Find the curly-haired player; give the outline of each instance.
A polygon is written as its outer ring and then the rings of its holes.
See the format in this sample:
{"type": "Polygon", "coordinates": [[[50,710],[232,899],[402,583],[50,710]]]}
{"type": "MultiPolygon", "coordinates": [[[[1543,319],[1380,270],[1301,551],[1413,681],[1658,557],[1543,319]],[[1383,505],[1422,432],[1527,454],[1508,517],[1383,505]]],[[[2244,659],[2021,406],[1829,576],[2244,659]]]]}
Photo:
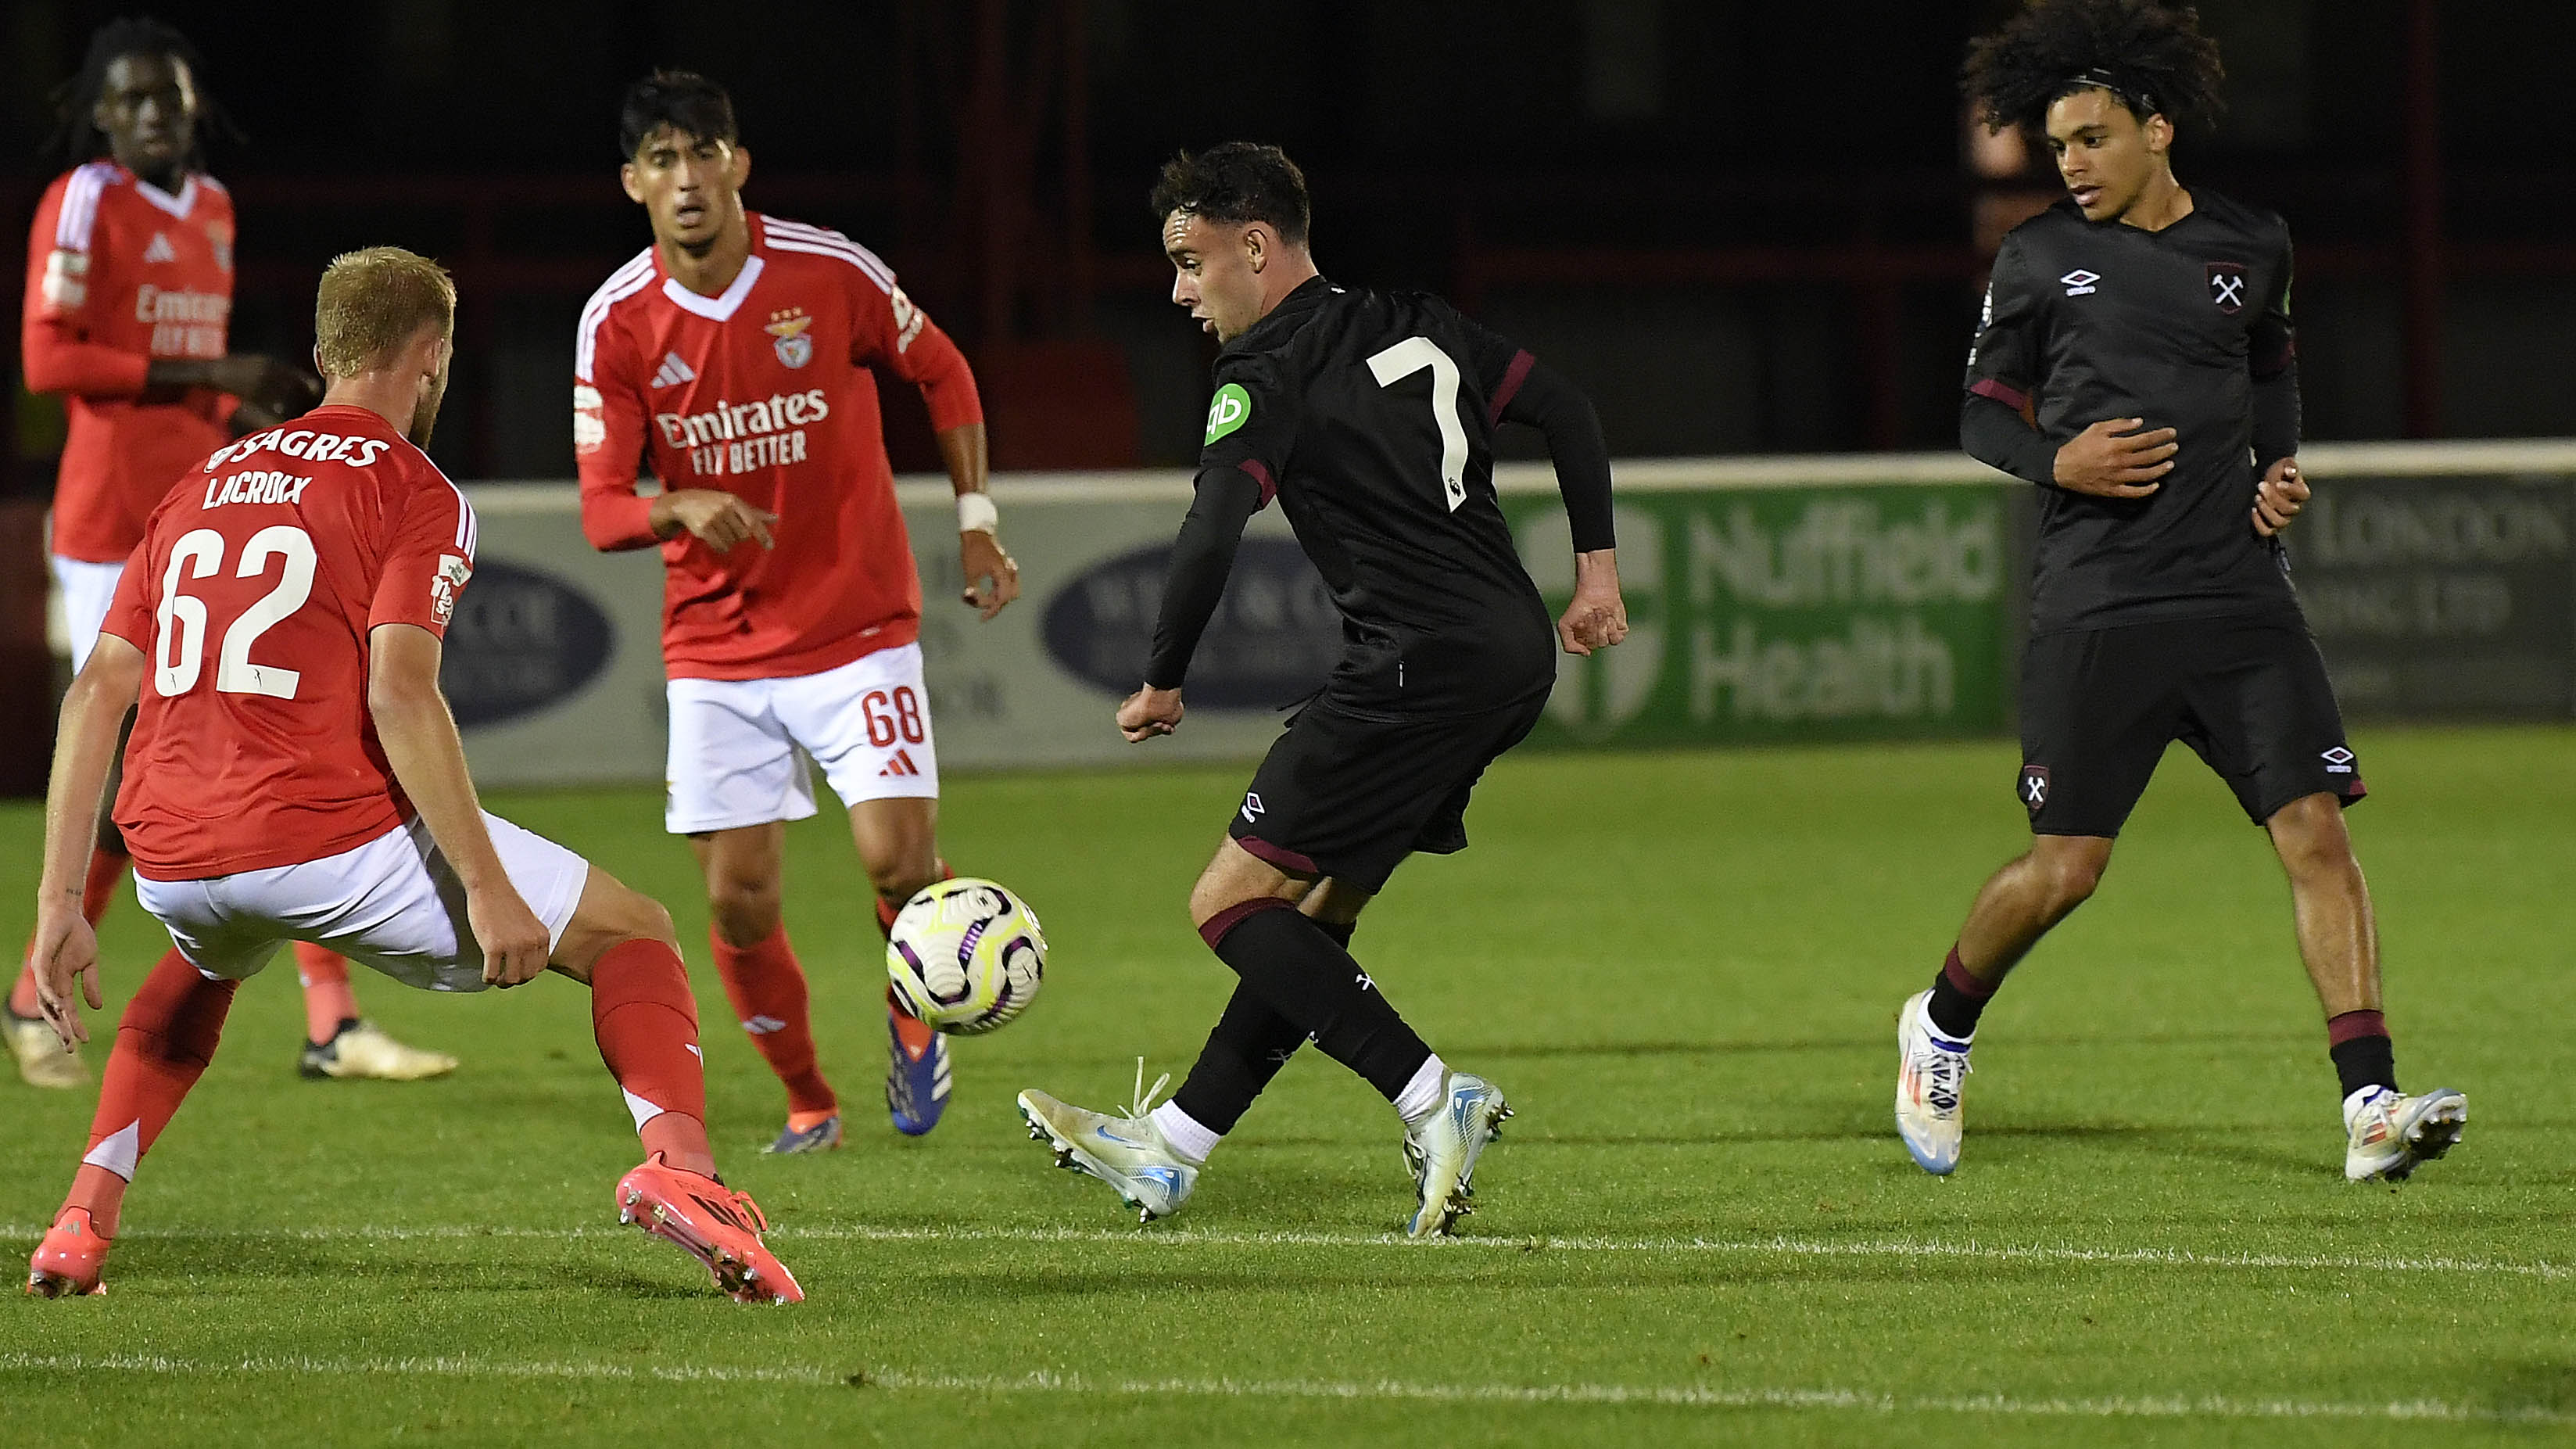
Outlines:
{"type": "Polygon", "coordinates": [[[2290,240],[2280,218],[2178,183],[2170,162],[2177,121],[2215,114],[2224,70],[2192,11],[2139,0],[2040,0],[1971,50],[1964,81],[1986,124],[2044,134],[2070,196],[2008,235],[1996,259],[1967,374],[1961,432],[1967,452],[2043,490],[2020,711],[2024,755],[2016,787],[2033,829],[2032,849],[1987,880],[1934,984],[1902,1006],[1896,1116],[1906,1148],[1928,1172],[1950,1173],[1961,1145],[1961,1096],[1978,1015],[2016,962],[2097,887],[2118,832],[2170,741],[2190,744],[2270,835],[2290,881],[2299,950],[2323,1008],[2344,1103],[2347,1178],[2399,1180],[2458,1140],[2467,1112],[2460,1092],[2399,1093],[2383,1013],[2372,906],[2340,812],[2365,793],[2328,678],[2290,586],[2279,538],[2309,494],[2295,462],[2300,408],[2290,315],[2290,240]]]}

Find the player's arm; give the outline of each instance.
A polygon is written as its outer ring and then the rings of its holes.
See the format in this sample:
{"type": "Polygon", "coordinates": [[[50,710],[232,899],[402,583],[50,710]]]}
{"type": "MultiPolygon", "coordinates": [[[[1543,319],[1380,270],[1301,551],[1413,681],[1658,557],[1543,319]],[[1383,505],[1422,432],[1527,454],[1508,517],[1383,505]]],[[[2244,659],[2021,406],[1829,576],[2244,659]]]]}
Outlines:
{"type": "Polygon", "coordinates": [[[651,547],[687,532],[721,554],[747,541],[769,547],[776,516],[722,489],[668,489],[651,498],[638,495],[637,484],[647,445],[645,393],[619,331],[599,324],[585,349],[577,339],[576,357],[589,353],[589,371],[576,370],[572,423],[584,535],[596,550],[619,551],[651,547]]]}
{"type": "Polygon", "coordinates": [[[1524,350],[1514,349],[1488,405],[1494,419],[1537,427],[1546,438],[1569,523],[1575,558],[1575,585],[1572,600],[1558,622],[1559,644],[1569,654],[1582,655],[1622,642],[1629,632],[1617,572],[1610,458],[1596,410],[1580,387],[1524,350]]]}
{"type": "Polygon", "coordinates": [[[456,598],[471,573],[470,551],[454,542],[473,531],[457,521],[464,503],[449,490],[423,493],[401,524],[369,612],[367,709],[393,775],[465,891],[471,928],[485,956],[483,980],[505,988],[534,978],[549,962],[550,934],[509,880],[486,827],[452,714],[438,683],[444,632],[456,598]]]}
{"type": "Polygon", "coordinates": [[[2311,491],[2296,462],[2301,424],[2301,404],[2290,303],[2292,260],[2285,231],[2276,281],[2250,333],[2248,358],[2252,381],[2254,461],[2262,470],[2251,518],[2256,532],[2268,539],[2286,528],[2304,506],[2311,491]]]}
{"type": "Polygon", "coordinates": [[[1981,320],[1969,360],[1960,424],[1962,449],[1989,466],[2035,484],[2106,497],[2139,498],[2154,493],[2178,448],[2172,428],[2147,429],[2140,418],[2098,420],[2061,447],[2050,443],[2034,420],[2034,393],[2042,364],[2040,308],[2036,289],[2030,285],[2018,236],[2007,236],[1991,270],[1981,320]]]}
{"type": "Polygon", "coordinates": [[[1019,596],[1018,567],[998,542],[998,515],[988,491],[989,450],[979,390],[967,359],[943,330],[898,289],[882,292],[855,278],[851,289],[865,325],[852,329],[861,346],[919,389],[957,500],[964,602],[989,620],[1019,596]]]}
{"type": "Polygon", "coordinates": [[[1199,641],[1221,601],[1245,526],[1270,498],[1265,475],[1242,465],[1205,464],[1196,480],[1193,503],[1180,529],[1166,580],[1142,688],[1123,702],[1116,719],[1123,736],[1132,744],[1173,732],[1183,716],[1181,686],[1199,641]]]}
{"type": "MultiPolygon", "coordinates": [[[[77,977],[90,1010],[104,1006],[97,974],[97,941],[81,909],[87,864],[97,833],[103,791],[114,761],[125,715],[137,701],[145,660],[143,649],[114,632],[102,632],[63,703],[48,788],[35,936],[30,948],[42,1010],[67,1049],[90,1039],[72,992],[77,977]]],[[[129,562],[125,582],[134,583],[142,571],[138,561],[129,562]]],[[[126,616],[130,610],[111,610],[111,620],[126,616]]],[[[120,586],[119,603],[127,602],[128,589],[120,586]]]]}

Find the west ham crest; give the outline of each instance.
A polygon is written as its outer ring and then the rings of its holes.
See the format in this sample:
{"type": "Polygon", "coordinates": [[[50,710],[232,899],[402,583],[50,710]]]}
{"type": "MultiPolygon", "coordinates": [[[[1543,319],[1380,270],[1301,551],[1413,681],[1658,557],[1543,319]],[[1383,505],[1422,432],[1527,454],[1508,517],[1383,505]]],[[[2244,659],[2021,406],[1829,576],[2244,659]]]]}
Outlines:
{"type": "Polygon", "coordinates": [[[2025,764],[2019,783],[2019,794],[2028,811],[2035,816],[2047,802],[2050,785],[2050,772],[2047,767],[2035,764],[2025,764]]]}
{"type": "Polygon", "coordinates": [[[774,350],[781,363],[790,369],[801,369],[811,361],[813,354],[813,340],[808,332],[813,319],[800,308],[789,308],[775,313],[765,329],[774,337],[774,350]]]}
{"type": "Polygon", "coordinates": [[[2232,315],[2242,311],[2246,301],[2246,292],[2250,284],[2245,264],[2230,262],[2213,262],[2206,265],[2206,274],[2213,302],[2224,313],[2232,315]]]}

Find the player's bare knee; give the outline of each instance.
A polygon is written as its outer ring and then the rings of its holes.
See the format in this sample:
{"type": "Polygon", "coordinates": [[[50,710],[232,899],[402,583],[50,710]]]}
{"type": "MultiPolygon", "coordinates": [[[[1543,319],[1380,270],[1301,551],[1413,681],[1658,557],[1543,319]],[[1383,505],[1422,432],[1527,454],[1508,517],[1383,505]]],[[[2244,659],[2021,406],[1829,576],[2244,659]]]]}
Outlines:
{"type": "Polygon", "coordinates": [[[2303,797],[2280,809],[2266,823],[2285,870],[2296,880],[2322,879],[2359,871],[2338,801],[2333,796],[2321,793],[2303,797]]]}
{"type": "Polygon", "coordinates": [[[2034,849],[2030,858],[2048,897],[2046,912],[2051,919],[2061,918],[2083,904],[2096,890],[2109,861],[2109,842],[2076,837],[2048,837],[2034,849]]]}
{"type": "Polygon", "coordinates": [[[718,935],[730,945],[744,947],[758,944],[776,931],[781,919],[780,890],[775,881],[733,877],[710,880],[708,900],[712,922],[718,935]]]}

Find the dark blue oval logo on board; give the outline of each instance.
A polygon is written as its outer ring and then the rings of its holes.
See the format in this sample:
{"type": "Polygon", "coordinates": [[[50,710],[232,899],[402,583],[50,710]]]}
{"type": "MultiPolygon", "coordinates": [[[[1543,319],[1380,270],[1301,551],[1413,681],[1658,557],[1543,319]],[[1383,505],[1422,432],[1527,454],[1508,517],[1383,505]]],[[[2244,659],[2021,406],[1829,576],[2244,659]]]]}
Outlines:
{"type": "MultiPolygon", "coordinates": [[[[1270,709],[1293,703],[1321,688],[1342,651],[1341,618],[1320,576],[1294,541],[1248,537],[1240,545],[1224,596],[1201,641],[1187,678],[1186,697],[1192,709],[1270,709]]],[[[1139,687],[1173,550],[1161,544],[1103,560],[1062,587],[1048,603],[1042,627],[1046,648],[1063,668],[1120,697],[1139,687]]]]}
{"type": "Polygon", "coordinates": [[[459,600],[447,631],[439,680],[460,727],[500,724],[531,714],[580,690],[606,667],[612,651],[613,630],[607,615],[583,593],[554,576],[495,560],[480,562],[459,600]]]}

